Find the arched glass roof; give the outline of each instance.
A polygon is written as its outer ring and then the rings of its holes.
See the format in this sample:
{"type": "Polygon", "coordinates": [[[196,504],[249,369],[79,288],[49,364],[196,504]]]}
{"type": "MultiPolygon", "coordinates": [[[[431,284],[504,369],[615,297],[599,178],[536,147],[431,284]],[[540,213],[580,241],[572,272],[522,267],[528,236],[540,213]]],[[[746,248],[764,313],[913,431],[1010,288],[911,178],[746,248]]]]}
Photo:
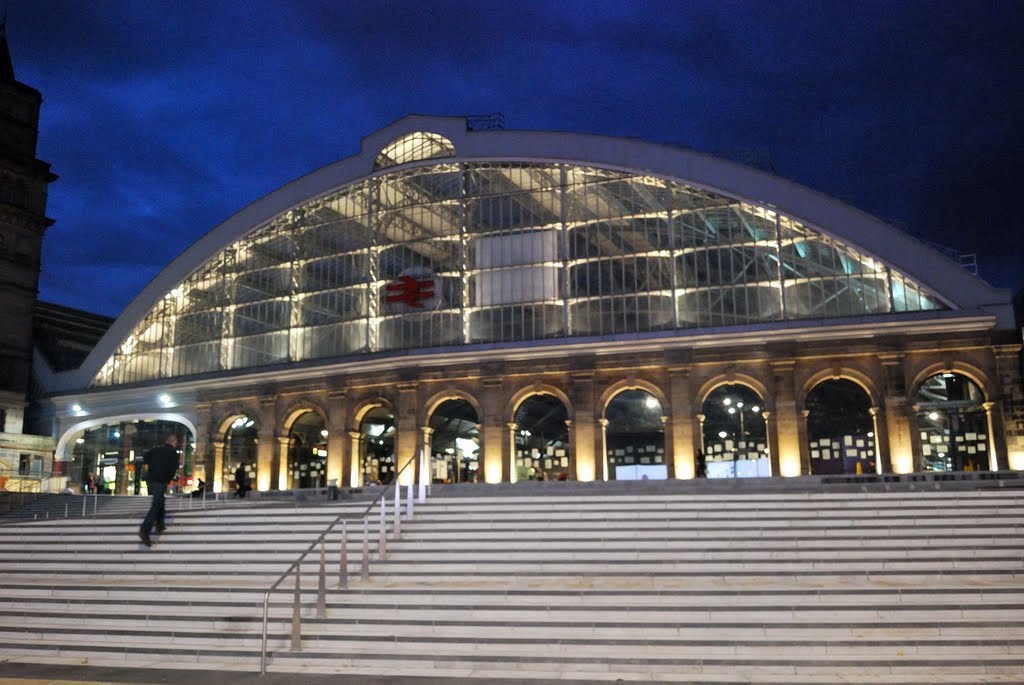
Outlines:
{"type": "Polygon", "coordinates": [[[438,134],[427,132],[417,131],[401,136],[384,147],[375,159],[374,169],[377,170],[417,161],[453,157],[456,153],[453,143],[446,138],[438,134]]]}
{"type": "MultiPolygon", "coordinates": [[[[938,309],[946,306],[908,277],[861,251],[762,204],[736,199],[666,178],[577,164],[452,160],[366,177],[272,218],[218,251],[157,302],[103,364],[93,384],[106,386],[196,374],[406,349],[709,328],[938,309]]],[[[416,158],[400,151],[402,137],[380,154],[396,164],[416,158]]]]}

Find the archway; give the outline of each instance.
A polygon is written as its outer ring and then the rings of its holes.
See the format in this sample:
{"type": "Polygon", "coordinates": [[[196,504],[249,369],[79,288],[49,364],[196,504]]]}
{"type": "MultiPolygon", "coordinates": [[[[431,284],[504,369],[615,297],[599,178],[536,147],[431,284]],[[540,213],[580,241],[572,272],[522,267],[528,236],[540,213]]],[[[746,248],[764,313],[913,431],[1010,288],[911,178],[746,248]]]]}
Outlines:
{"type": "Polygon", "coordinates": [[[721,385],[709,394],[702,405],[703,423],[703,451],[698,456],[697,472],[701,475],[702,460],[704,474],[709,478],[754,477],[768,477],[770,473],[766,423],[763,414],[763,400],[748,386],[737,384],[721,385]]]}
{"type": "Polygon", "coordinates": [[[288,467],[292,489],[326,487],[327,432],[324,419],[315,411],[307,411],[298,417],[293,423],[289,432],[289,444],[288,467]]]}
{"type": "Polygon", "coordinates": [[[542,393],[529,396],[519,405],[514,414],[515,432],[514,438],[515,452],[516,481],[566,479],[570,477],[568,419],[568,412],[561,400],[550,394],[542,393]]]}
{"type": "Polygon", "coordinates": [[[931,376],[923,382],[915,397],[922,471],[964,471],[989,470],[990,440],[987,415],[984,406],[985,398],[980,387],[965,375],[947,372],[931,376]]]}
{"type": "Polygon", "coordinates": [[[128,421],[114,421],[88,427],[77,435],[72,442],[66,474],[70,485],[77,485],[85,492],[108,494],[146,494],[146,486],[143,459],[145,452],[164,443],[168,435],[172,433],[179,437],[179,462],[182,477],[170,485],[176,492],[189,492],[197,487],[197,480],[205,477],[205,473],[195,471],[193,460],[195,444],[194,435],[188,427],[175,421],[151,419],[128,421]]]}
{"type": "Polygon", "coordinates": [[[483,475],[479,467],[479,418],[474,407],[466,399],[449,399],[440,404],[430,416],[429,425],[432,430],[431,437],[431,477],[436,482],[476,482],[482,480],[483,475]]]}
{"type": "Polygon", "coordinates": [[[244,415],[235,418],[228,427],[225,436],[225,445],[222,476],[225,482],[234,483],[237,479],[236,475],[240,469],[245,473],[246,481],[250,488],[257,482],[258,464],[258,425],[254,418],[244,415]]]}
{"type": "Polygon", "coordinates": [[[617,393],[608,404],[605,411],[605,441],[609,480],[668,479],[668,472],[665,462],[663,413],[660,401],[647,390],[632,389],[617,393]]]}
{"type": "Polygon", "coordinates": [[[377,406],[366,412],[362,419],[360,426],[361,439],[360,458],[362,479],[364,484],[380,483],[385,484],[391,482],[395,474],[395,415],[389,407],[377,406]]]}
{"type": "Polygon", "coordinates": [[[805,403],[807,414],[807,434],[811,474],[876,473],[876,449],[873,418],[870,413],[871,401],[865,390],[859,384],[847,379],[828,379],[815,386],[807,396],[805,403]]]}

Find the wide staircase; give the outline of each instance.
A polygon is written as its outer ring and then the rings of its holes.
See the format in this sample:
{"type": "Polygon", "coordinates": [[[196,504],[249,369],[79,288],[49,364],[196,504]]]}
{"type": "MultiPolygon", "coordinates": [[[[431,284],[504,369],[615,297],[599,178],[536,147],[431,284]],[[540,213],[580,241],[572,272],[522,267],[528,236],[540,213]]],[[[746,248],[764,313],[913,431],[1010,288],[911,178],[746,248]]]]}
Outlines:
{"type": "MultiPolygon", "coordinates": [[[[695,484],[562,484],[436,488],[378,559],[379,513],[371,511],[365,542],[371,556],[369,581],[361,579],[365,503],[347,501],[175,510],[169,527],[151,550],[139,545],[137,516],[21,521],[0,526],[0,660],[16,662],[178,669],[260,670],[263,594],[339,513],[353,517],[347,528],[348,588],[338,588],[341,533],[336,529],[326,540],[327,590],[322,617],[317,605],[317,552],[306,559],[299,591],[301,626],[293,623],[294,580],[291,576],[270,596],[266,663],[267,671],[440,678],[703,683],[1024,683],[1024,488],[919,489],[802,487],[799,478],[782,486],[713,489],[695,484]]],[[[389,499],[386,526],[393,532],[393,505],[389,499]]]]}

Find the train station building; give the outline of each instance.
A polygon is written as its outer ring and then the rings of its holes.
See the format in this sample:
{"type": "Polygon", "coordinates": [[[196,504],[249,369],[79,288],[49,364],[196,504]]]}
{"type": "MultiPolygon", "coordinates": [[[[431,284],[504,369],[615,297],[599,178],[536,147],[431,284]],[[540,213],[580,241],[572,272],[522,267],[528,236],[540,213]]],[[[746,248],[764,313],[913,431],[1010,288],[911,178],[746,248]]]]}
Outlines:
{"type": "Polygon", "coordinates": [[[433,480],[448,481],[678,479],[1024,469],[1024,387],[1010,292],[993,288],[929,246],[855,208],[773,175],[674,146],[579,134],[488,129],[463,118],[409,116],[363,139],[360,153],[288,183],[217,226],[166,267],[124,311],[78,368],[47,374],[46,410],[55,427],[55,465],[74,482],[98,470],[117,492],[138,492],[137,458],[171,429],[186,437],[182,466],[220,492],[242,466],[261,490],[386,482],[408,461],[426,451],[433,480]]]}

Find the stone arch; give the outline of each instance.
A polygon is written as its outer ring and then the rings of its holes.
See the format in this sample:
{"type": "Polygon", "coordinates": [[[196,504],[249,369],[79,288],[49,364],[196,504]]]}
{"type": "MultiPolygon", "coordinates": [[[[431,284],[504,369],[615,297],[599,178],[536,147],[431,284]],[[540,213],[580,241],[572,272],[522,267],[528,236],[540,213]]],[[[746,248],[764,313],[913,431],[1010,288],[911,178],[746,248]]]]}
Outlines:
{"type": "Polygon", "coordinates": [[[361,425],[364,418],[368,412],[375,408],[382,407],[390,409],[394,414],[396,410],[395,404],[390,400],[382,396],[360,400],[355,403],[351,415],[350,431],[359,431],[361,425]]]}
{"type": "Polygon", "coordinates": [[[429,397],[422,405],[423,414],[420,418],[420,425],[426,425],[435,411],[447,400],[463,400],[470,404],[477,413],[478,420],[483,421],[483,411],[482,406],[476,398],[468,392],[457,389],[450,388],[438,392],[429,397]]]}
{"type": "Polygon", "coordinates": [[[951,362],[936,362],[926,365],[916,373],[908,387],[908,400],[912,403],[926,380],[938,374],[945,373],[956,373],[966,377],[976,384],[983,394],[985,401],[991,401],[999,394],[988,373],[974,365],[959,361],[951,362]]]}
{"type": "Polygon", "coordinates": [[[569,420],[573,420],[575,416],[574,406],[566,393],[560,389],[552,385],[541,383],[535,383],[520,389],[520,390],[514,393],[506,405],[505,416],[505,421],[511,421],[520,405],[528,398],[534,395],[548,394],[553,396],[560,400],[566,408],[569,420]]]}
{"type": "Polygon", "coordinates": [[[229,428],[234,420],[242,416],[246,416],[257,419],[261,424],[263,420],[263,414],[257,406],[249,403],[237,403],[225,408],[218,412],[220,418],[212,423],[217,427],[213,434],[212,439],[215,441],[220,441],[224,439],[229,428]]]}
{"type": "Polygon", "coordinates": [[[671,407],[668,398],[659,386],[649,381],[638,379],[624,379],[609,385],[599,398],[600,416],[604,417],[611,401],[622,392],[630,390],[642,390],[649,393],[659,401],[664,415],[670,415],[671,407]]]}
{"type": "Polygon", "coordinates": [[[310,398],[300,398],[288,404],[285,408],[279,415],[279,422],[276,428],[276,435],[288,435],[295,421],[304,414],[310,412],[317,413],[326,425],[327,421],[327,412],[320,403],[310,398]]]}
{"type": "Polygon", "coordinates": [[[197,436],[196,426],[190,418],[178,413],[159,413],[131,414],[116,414],[105,416],[101,418],[92,418],[78,422],[65,429],[58,439],[55,451],[55,455],[58,460],[62,459],[67,446],[81,433],[95,427],[115,422],[123,422],[127,423],[149,419],[154,419],[180,423],[185,426],[191,431],[193,438],[197,436]]]}
{"type": "Polygon", "coordinates": [[[837,370],[833,368],[825,368],[813,373],[805,379],[800,388],[798,396],[798,408],[804,407],[808,395],[821,383],[828,380],[848,380],[856,384],[865,391],[873,406],[880,407],[884,405],[883,396],[875,379],[859,370],[844,366],[837,370]]]}
{"type": "Polygon", "coordinates": [[[743,385],[751,389],[761,397],[766,409],[771,410],[774,406],[774,397],[765,384],[759,379],[751,375],[742,373],[722,373],[714,376],[705,382],[696,393],[697,400],[695,404],[699,407],[703,405],[712,392],[723,385],[743,385]]]}

